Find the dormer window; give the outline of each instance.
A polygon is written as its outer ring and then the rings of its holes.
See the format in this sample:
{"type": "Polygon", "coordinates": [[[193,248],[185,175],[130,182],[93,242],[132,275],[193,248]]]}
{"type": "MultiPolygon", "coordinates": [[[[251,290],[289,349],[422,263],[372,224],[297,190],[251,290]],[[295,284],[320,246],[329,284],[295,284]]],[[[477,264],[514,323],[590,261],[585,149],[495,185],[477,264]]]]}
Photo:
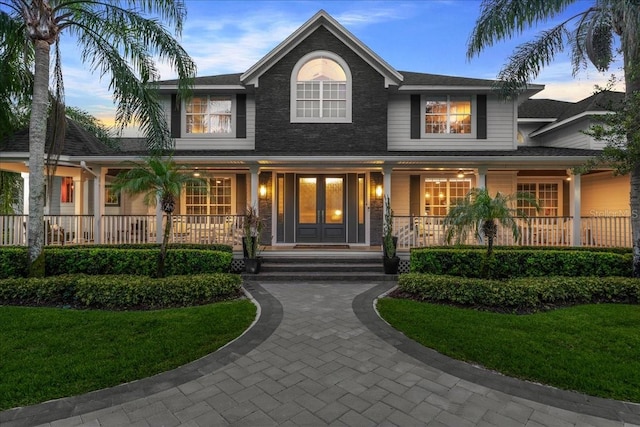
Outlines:
{"type": "Polygon", "coordinates": [[[302,58],[294,68],[292,75],[291,94],[291,122],[351,122],[351,78],[349,69],[346,63],[338,56],[329,52],[314,52],[302,58]]]}

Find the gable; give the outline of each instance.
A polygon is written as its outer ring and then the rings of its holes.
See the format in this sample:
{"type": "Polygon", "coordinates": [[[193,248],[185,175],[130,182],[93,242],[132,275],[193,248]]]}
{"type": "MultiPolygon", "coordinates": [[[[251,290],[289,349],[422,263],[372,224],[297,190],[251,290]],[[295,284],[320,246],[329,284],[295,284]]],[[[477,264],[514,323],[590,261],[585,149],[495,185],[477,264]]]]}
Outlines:
{"type": "Polygon", "coordinates": [[[398,85],[403,80],[403,76],[353,35],[323,10],[319,10],[314,16],[243,74],[240,77],[241,82],[246,85],[259,86],[260,77],[319,28],[322,27],[331,33],[379,73],[384,78],[385,86],[398,85]]]}

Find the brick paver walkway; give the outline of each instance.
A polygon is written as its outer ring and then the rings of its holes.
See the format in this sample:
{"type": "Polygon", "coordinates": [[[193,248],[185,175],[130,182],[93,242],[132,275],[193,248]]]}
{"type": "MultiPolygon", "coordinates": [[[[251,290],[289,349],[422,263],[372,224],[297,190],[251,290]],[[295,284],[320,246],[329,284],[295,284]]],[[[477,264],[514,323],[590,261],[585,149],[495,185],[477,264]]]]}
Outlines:
{"type": "Polygon", "coordinates": [[[374,316],[372,299],[390,286],[367,283],[267,283],[248,287],[261,303],[262,318],[251,332],[220,352],[172,372],[116,388],[27,408],[0,413],[1,426],[35,425],[37,420],[47,426],[202,426],[235,425],[241,426],[300,425],[372,426],[379,425],[417,426],[628,426],[640,422],[638,405],[592,398],[510,379],[449,359],[411,343],[374,316]]]}

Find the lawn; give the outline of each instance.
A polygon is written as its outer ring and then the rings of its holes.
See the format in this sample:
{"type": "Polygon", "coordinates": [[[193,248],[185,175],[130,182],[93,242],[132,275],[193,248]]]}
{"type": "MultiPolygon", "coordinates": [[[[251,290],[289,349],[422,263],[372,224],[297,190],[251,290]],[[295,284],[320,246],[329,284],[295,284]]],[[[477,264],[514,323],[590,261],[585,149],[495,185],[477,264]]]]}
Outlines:
{"type": "Polygon", "coordinates": [[[385,320],[409,337],[448,356],[481,365],[513,377],[539,382],[560,388],[612,399],[640,402],[640,306],[616,304],[583,305],[528,315],[503,314],[400,299],[385,298],[378,301],[378,309],[385,320]]]}
{"type": "Polygon", "coordinates": [[[79,394],[142,378],[177,367],[214,351],[240,335],[255,320],[256,307],[246,299],[195,307],[149,311],[110,311],[0,306],[0,406],[0,410],[42,402],[51,399],[79,394]]]}

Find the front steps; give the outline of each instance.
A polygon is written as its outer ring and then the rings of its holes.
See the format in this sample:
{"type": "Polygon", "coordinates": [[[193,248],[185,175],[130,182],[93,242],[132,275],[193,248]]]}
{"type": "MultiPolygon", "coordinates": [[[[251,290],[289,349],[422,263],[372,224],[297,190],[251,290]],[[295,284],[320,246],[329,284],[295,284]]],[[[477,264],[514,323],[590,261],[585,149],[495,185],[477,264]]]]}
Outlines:
{"type": "Polygon", "coordinates": [[[242,276],[245,281],[277,281],[298,282],[323,281],[342,282],[365,281],[370,282],[397,281],[397,275],[388,275],[384,273],[381,254],[369,254],[358,257],[338,257],[320,252],[306,257],[297,256],[293,257],[277,256],[263,257],[260,274],[248,274],[243,272],[242,276]]]}

